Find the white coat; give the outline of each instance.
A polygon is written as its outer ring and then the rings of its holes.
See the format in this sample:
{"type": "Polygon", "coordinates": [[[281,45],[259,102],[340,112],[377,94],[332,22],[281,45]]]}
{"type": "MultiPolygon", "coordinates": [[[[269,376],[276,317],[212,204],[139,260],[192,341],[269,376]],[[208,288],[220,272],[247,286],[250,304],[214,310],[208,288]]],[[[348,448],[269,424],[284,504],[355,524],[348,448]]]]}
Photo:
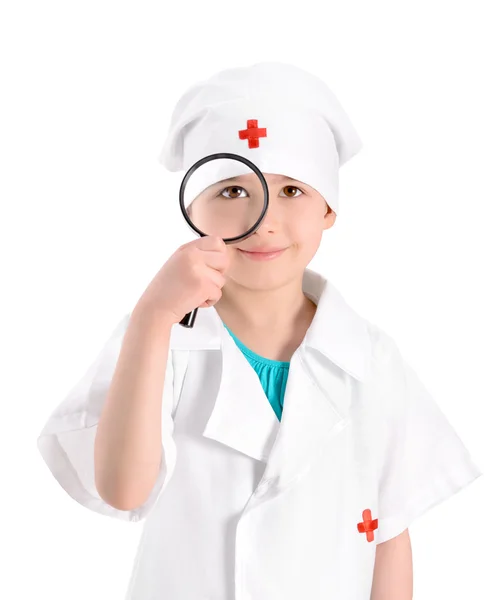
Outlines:
{"type": "Polygon", "coordinates": [[[94,483],[93,446],[96,428],[130,315],[122,320],[87,373],[50,416],[38,439],[39,450],[56,479],[72,498],[97,513],[130,521],[145,520],[127,596],[127,600],[370,600],[376,546],[404,531],[414,519],[482,475],[464,445],[389,335],[351,309],[336,288],[319,273],[306,269],[303,290],[318,306],[313,322],[291,361],[282,418],[279,423],[257,376],[224,327],[214,307],[200,310],[193,330],[173,326],[163,399],[163,457],[158,479],[147,502],[132,511],[119,511],[98,496],[94,483]]]}

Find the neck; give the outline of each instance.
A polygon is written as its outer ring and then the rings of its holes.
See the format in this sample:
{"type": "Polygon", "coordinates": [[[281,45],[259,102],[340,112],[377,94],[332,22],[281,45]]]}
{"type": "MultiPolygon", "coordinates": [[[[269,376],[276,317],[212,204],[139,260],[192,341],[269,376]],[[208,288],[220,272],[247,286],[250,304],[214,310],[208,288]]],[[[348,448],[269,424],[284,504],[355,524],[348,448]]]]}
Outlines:
{"type": "Polygon", "coordinates": [[[316,305],[305,296],[302,289],[303,276],[277,288],[264,290],[255,290],[243,287],[230,280],[225,285],[222,291],[222,295],[215,308],[220,317],[230,328],[237,323],[241,324],[239,329],[249,329],[273,331],[277,330],[282,331],[300,320],[305,320],[311,321],[315,312],[316,305]]]}

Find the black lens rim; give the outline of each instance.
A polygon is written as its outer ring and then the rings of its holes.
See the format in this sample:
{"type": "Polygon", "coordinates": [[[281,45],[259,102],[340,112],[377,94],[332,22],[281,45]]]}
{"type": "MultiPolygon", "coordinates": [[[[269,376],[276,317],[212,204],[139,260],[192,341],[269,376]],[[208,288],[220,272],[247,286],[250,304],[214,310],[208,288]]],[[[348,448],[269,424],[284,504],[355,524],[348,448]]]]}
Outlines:
{"type": "Polygon", "coordinates": [[[224,158],[236,160],[243,163],[251,169],[258,177],[262,185],[264,193],[264,205],[261,213],[256,223],[243,234],[230,238],[223,238],[224,243],[230,243],[242,241],[251,235],[257,230],[264,218],[269,205],[269,192],[267,183],[263,174],[257,166],[248,159],[242,156],[231,153],[216,153],[204,157],[192,165],[185,175],[180,186],[179,197],[179,202],[182,214],[185,220],[191,229],[202,237],[209,235],[199,229],[190,219],[184,204],[184,192],[189,179],[195,170],[204,164],[213,160],[224,158]]]}

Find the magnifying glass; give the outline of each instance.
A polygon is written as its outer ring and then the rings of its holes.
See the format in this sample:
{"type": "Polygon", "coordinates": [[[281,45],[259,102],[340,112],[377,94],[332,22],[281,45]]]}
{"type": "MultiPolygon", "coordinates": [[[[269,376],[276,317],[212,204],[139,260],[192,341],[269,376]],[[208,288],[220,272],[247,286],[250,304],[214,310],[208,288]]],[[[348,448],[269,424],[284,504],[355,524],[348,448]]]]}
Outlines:
{"type": "MultiPolygon", "coordinates": [[[[217,153],[205,157],[198,161],[188,170],[181,183],[179,197],[181,211],[190,228],[200,236],[213,235],[220,237],[227,244],[243,241],[255,232],[263,220],[269,204],[269,190],[263,174],[251,161],[239,155],[228,153],[217,153]]],[[[181,326],[193,328],[198,308],[195,308],[180,321],[181,326]]]]}

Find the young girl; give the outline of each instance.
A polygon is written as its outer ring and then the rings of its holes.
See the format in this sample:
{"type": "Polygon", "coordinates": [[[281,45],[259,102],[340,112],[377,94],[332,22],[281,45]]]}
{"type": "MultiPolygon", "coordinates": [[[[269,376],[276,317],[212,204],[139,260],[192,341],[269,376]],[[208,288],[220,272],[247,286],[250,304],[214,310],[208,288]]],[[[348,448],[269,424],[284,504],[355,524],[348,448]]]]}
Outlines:
{"type": "MultiPolygon", "coordinates": [[[[324,231],[332,227],[338,213],[338,169],[362,147],[358,135],[334,95],[322,81],[301,69],[282,63],[260,63],[250,67],[226,70],[189,88],[177,104],[160,160],[170,171],[185,170],[202,157],[217,152],[232,152],[250,158],[265,174],[270,193],[269,209],[257,232],[240,243],[229,245],[210,235],[183,245],[165,262],[130,313],[123,318],[83,377],[52,414],[38,438],[39,450],[58,482],[77,502],[102,515],[145,523],[127,595],[128,600],[408,600],[412,598],[412,563],[408,527],[417,517],[466,486],[481,474],[461,440],[389,335],[354,311],[328,279],[306,267],[318,249],[324,231]],[[192,309],[201,306],[193,329],[183,328],[178,322],[192,309]]],[[[245,193],[245,180],[236,178],[231,185],[245,193]]]]}

